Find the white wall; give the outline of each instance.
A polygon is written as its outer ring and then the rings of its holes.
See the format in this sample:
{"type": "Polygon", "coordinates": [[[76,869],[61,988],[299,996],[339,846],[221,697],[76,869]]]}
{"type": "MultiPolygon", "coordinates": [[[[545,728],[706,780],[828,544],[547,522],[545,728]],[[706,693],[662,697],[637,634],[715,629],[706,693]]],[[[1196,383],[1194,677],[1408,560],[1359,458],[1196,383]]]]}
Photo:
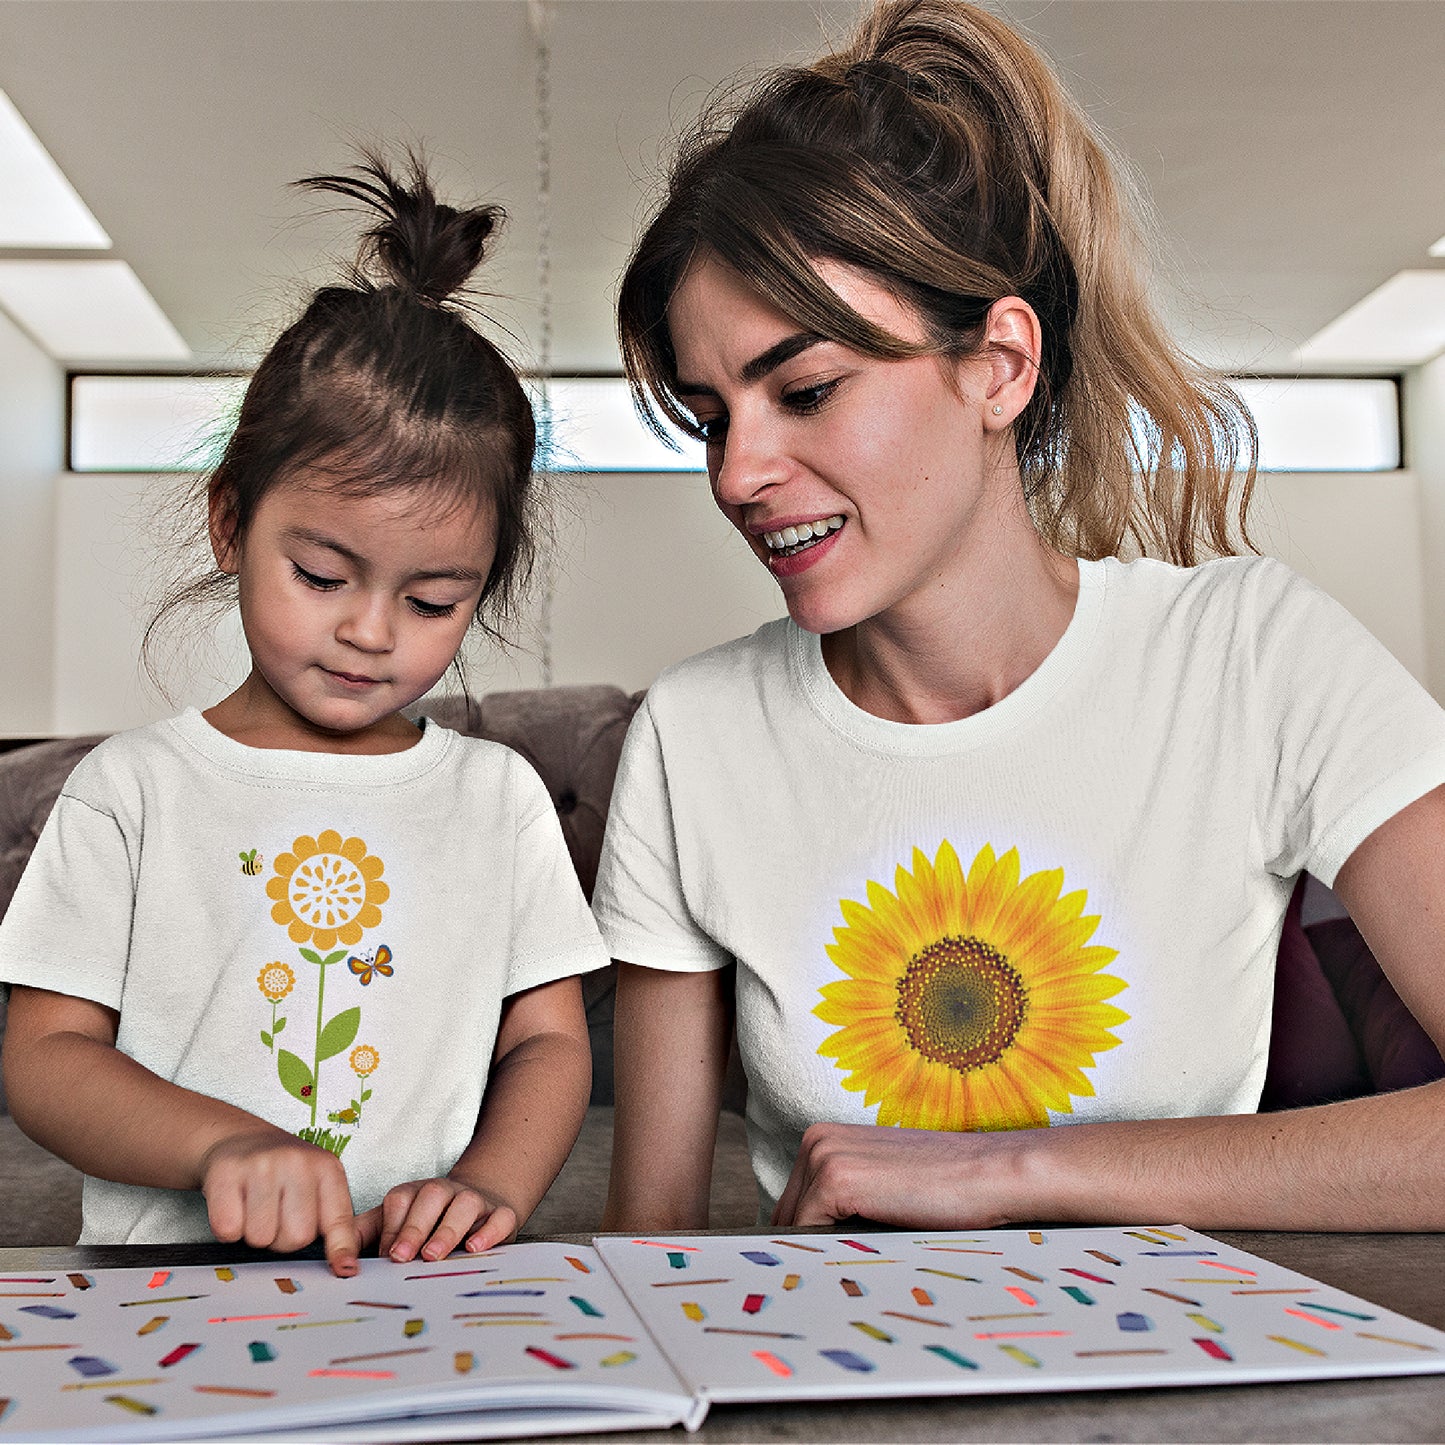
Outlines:
{"type": "Polygon", "coordinates": [[[54,540],[52,484],[63,462],[65,404],[64,377],[59,367],[5,316],[0,313],[0,520],[0,705],[0,735],[45,734],[52,730],[53,623],[52,615],[54,540]]]}
{"type": "MultiPolygon", "coordinates": [[[[557,574],[552,620],[554,680],[561,684],[610,682],[630,690],[645,687],[668,662],[748,631],[781,611],[774,584],[713,506],[703,479],[696,475],[562,477],[563,515],[558,529],[557,574]]],[[[156,520],[178,488],[175,478],[63,475],[58,478],[54,717],[45,730],[65,733],[109,730],[165,716],[174,706],[143,681],[136,659],[157,572],[156,520]]],[[[1420,542],[1420,483],[1412,472],[1378,475],[1273,475],[1261,478],[1257,540],[1339,598],[1375,632],[1417,676],[1426,677],[1425,581],[1420,542]]],[[[223,626],[216,642],[196,647],[192,669],[173,674],[174,705],[215,701],[241,677],[245,658],[234,626],[223,626]]],[[[475,647],[468,672],[475,692],[540,685],[542,677],[535,613],[515,653],[475,647]]]]}
{"type": "Polygon", "coordinates": [[[1437,699],[1445,703],[1445,354],[1407,376],[1405,393],[1406,457],[1419,479],[1421,506],[1421,542],[1424,565],[1424,589],[1422,621],[1427,640],[1429,683],[1437,699]]]}

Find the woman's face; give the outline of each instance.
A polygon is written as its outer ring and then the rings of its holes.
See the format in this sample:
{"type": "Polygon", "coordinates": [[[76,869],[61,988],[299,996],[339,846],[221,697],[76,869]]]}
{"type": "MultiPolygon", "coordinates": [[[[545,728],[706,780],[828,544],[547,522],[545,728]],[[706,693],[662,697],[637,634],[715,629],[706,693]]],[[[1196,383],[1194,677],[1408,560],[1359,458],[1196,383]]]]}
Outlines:
{"type": "MultiPolygon", "coordinates": [[[[678,394],[692,409],[706,437],[710,481],[717,503],[778,581],[791,616],[803,628],[823,635],[879,617],[925,620],[929,608],[967,568],[969,542],[986,533],[994,497],[1018,481],[997,464],[1001,427],[984,421],[992,370],[984,357],[949,362],[934,356],[881,361],[803,330],[718,259],[706,255],[690,268],[669,306],[668,321],[677,361],[678,394]]],[[[915,313],[854,268],[825,262],[817,267],[822,278],[861,315],[902,339],[923,340],[924,331],[915,313]]]]}

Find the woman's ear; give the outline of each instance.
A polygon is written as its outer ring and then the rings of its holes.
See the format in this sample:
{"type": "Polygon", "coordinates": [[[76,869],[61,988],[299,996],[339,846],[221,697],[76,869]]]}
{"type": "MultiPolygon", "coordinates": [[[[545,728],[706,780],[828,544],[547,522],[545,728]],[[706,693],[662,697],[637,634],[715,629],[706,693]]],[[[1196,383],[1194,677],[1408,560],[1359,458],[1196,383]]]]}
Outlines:
{"type": "Polygon", "coordinates": [[[231,575],[238,573],[240,564],[240,550],[234,501],[227,491],[213,481],[208,492],[208,528],[211,547],[218,567],[221,572],[231,575]]]}
{"type": "Polygon", "coordinates": [[[1041,349],[1041,328],[1037,315],[1027,302],[1016,296],[1007,296],[994,303],[988,314],[983,351],[988,363],[983,418],[986,431],[1006,431],[1026,407],[1037,387],[1041,349]]]}

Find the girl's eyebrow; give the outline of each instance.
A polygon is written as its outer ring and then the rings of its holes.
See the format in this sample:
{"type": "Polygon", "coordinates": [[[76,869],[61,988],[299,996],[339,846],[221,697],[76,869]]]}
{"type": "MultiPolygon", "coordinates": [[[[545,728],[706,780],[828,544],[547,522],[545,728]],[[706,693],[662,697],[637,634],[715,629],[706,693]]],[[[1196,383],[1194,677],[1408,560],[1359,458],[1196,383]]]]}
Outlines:
{"type": "MultiPolygon", "coordinates": [[[[761,380],[777,368],[809,348],[828,339],[820,334],[808,331],[801,331],[785,337],[745,364],[738,373],[742,383],[749,385],[761,380]]],[[[691,383],[678,379],[673,390],[679,395],[717,395],[715,388],[699,383],[691,383]]]]}
{"type": "MultiPolygon", "coordinates": [[[[323,533],[305,527],[291,527],[286,529],[284,536],[292,540],[308,543],[333,551],[358,567],[367,566],[367,559],[338,540],[323,533]]],[[[484,581],[484,574],[476,569],[461,566],[421,570],[410,574],[409,581],[454,580],[470,584],[484,581]]]]}

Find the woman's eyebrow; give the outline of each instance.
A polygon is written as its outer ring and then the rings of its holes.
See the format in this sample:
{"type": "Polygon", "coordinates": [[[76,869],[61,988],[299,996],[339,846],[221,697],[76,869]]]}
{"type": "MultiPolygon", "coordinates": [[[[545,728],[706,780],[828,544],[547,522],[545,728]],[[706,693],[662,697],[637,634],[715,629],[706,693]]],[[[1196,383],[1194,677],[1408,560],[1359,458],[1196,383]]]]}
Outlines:
{"type": "MultiPolygon", "coordinates": [[[[821,334],[808,331],[801,331],[785,337],[745,364],[738,374],[744,384],[752,384],[764,378],[777,368],[814,345],[826,340],[821,334]]],[[[673,388],[678,395],[717,395],[715,388],[699,383],[691,383],[679,379],[673,388]]]]}

